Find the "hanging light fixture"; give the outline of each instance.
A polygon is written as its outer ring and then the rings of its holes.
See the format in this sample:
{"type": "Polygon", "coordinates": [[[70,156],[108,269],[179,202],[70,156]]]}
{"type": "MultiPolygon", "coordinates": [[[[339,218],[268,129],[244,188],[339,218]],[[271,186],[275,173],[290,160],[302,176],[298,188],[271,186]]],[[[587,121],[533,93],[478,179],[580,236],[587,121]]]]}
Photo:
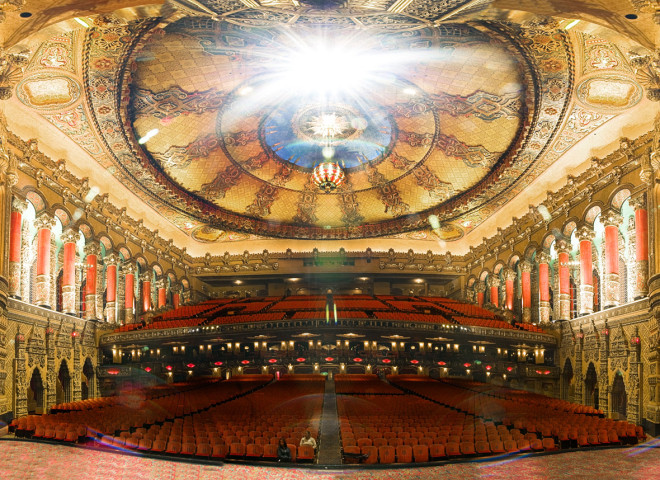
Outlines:
{"type": "Polygon", "coordinates": [[[324,161],[317,165],[312,172],[312,180],[318,187],[326,193],[329,193],[333,191],[345,181],[345,174],[342,168],[338,163],[331,161],[324,161]]]}

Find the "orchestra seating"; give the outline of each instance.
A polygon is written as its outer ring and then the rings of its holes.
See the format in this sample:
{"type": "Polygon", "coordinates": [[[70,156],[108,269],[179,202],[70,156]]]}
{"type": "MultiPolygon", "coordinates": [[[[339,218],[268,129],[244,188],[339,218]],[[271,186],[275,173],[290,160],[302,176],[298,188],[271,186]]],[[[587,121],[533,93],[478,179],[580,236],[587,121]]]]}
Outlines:
{"type": "Polygon", "coordinates": [[[403,390],[397,394],[364,391],[362,385],[380,380],[358,375],[345,375],[341,377],[341,388],[337,390],[342,448],[349,462],[359,453],[366,457],[363,463],[407,463],[523,452],[542,451],[634,443],[645,438],[642,428],[626,422],[603,418],[598,410],[556,399],[481,383],[446,379],[441,381],[415,375],[388,376],[387,386],[395,385],[403,390]]]}
{"type": "MultiPolygon", "coordinates": [[[[179,384],[134,391],[128,396],[103,398],[57,405],[49,415],[29,415],[13,421],[10,428],[19,436],[67,442],[94,442],[97,446],[146,451],[158,454],[223,459],[227,457],[254,460],[270,460],[280,438],[286,438],[295,462],[297,448],[304,433],[309,430],[314,437],[318,436],[325,380],[321,375],[285,375],[273,384],[271,375],[243,375],[224,381],[211,380],[189,384],[179,384]]],[[[303,448],[303,458],[310,460],[309,452],[303,448]]]]}

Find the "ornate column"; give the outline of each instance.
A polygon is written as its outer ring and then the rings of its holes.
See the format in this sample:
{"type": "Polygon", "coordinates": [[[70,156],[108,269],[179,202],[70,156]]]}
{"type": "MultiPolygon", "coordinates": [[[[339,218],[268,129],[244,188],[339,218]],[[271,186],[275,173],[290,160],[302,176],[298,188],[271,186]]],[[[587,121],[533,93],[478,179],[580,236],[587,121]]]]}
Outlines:
{"type": "Polygon", "coordinates": [[[649,267],[649,240],[648,215],[646,203],[646,195],[642,193],[641,195],[630,199],[629,204],[635,211],[635,255],[636,257],[635,270],[634,299],[645,297],[648,293],[649,267]]]}
{"type": "Polygon", "coordinates": [[[585,315],[593,313],[594,296],[593,279],[593,265],[592,260],[593,256],[592,245],[592,241],[594,237],[594,231],[586,225],[579,228],[577,235],[580,242],[580,298],[580,314],[585,315]]]}
{"type": "Polygon", "coordinates": [[[516,273],[513,269],[507,268],[504,273],[505,283],[505,303],[504,307],[511,311],[513,310],[514,294],[514,281],[516,277],[516,273]]]}
{"type": "Polygon", "coordinates": [[[155,285],[157,290],[157,308],[160,309],[165,307],[167,302],[166,281],[163,277],[157,281],[155,285]]]}
{"type": "Polygon", "coordinates": [[[82,300],[84,293],[82,290],[83,270],[84,266],[82,262],[76,262],[75,267],[75,300],[76,316],[84,314],[82,311],[82,300]]]}
{"type": "Polygon", "coordinates": [[[539,323],[549,323],[550,319],[550,304],[549,281],[549,267],[550,257],[548,253],[544,252],[540,252],[537,256],[539,277],[539,323]]]}
{"type": "Polygon", "coordinates": [[[50,323],[46,329],[46,365],[45,385],[44,386],[46,391],[45,396],[45,410],[48,411],[56,404],[56,379],[57,375],[56,368],[55,332],[50,323]]]}
{"type": "Polygon", "coordinates": [[[119,259],[117,255],[113,254],[108,254],[104,259],[104,263],[106,266],[106,307],[105,318],[108,323],[116,323],[117,319],[116,317],[117,307],[117,266],[119,259]]]}
{"type": "Polygon", "coordinates": [[[76,315],[76,245],[80,238],[80,233],[72,228],[68,228],[60,235],[63,242],[63,264],[62,299],[63,313],[76,315]]]}
{"type": "Polygon", "coordinates": [[[531,323],[531,272],[533,267],[530,261],[524,260],[521,264],[521,274],[522,296],[522,321],[526,323],[531,323]]]}
{"type": "Polygon", "coordinates": [[[180,304],[181,296],[180,298],[181,293],[181,289],[182,289],[180,285],[175,285],[177,286],[172,287],[173,297],[173,308],[175,309],[179,308],[180,304]]]}
{"type": "MultiPolygon", "coordinates": [[[[81,362],[81,340],[79,334],[77,335],[73,335],[72,340],[72,372],[70,373],[71,377],[71,387],[72,401],[76,402],[81,400],[81,377],[80,373],[82,369],[81,362]]],[[[74,328],[74,333],[77,333],[74,328]]]]}
{"type": "Polygon", "coordinates": [[[21,269],[22,251],[21,247],[22,233],[22,217],[23,213],[27,207],[27,202],[14,196],[12,203],[12,208],[10,220],[9,257],[9,295],[17,298],[21,298],[21,269]]]}
{"type": "Polygon", "coordinates": [[[49,308],[51,307],[50,303],[51,275],[51,230],[55,223],[54,218],[46,213],[42,213],[35,221],[35,226],[37,230],[37,255],[35,297],[35,304],[49,308]]]}
{"type": "Polygon", "coordinates": [[[499,294],[500,278],[496,274],[492,274],[488,276],[487,282],[490,289],[490,302],[494,307],[499,308],[499,294]]]}
{"type": "Polygon", "coordinates": [[[619,281],[619,233],[618,228],[622,221],[622,217],[611,209],[604,212],[601,216],[601,220],[605,227],[605,273],[603,276],[603,306],[606,308],[619,305],[620,294],[619,281]]]}
{"type": "Polygon", "coordinates": [[[85,246],[86,262],[86,279],[84,296],[85,294],[85,320],[97,320],[96,303],[97,289],[96,289],[98,269],[98,256],[100,253],[100,245],[96,242],[90,242],[85,246]]]}
{"type": "Polygon", "coordinates": [[[569,267],[570,257],[569,253],[570,247],[569,243],[563,239],[561,239],[556,242],[556,248],[558,255],[559,290],[559,310],[558,319],[565,320],[570,319],[570,274],[569,267]]]}
{"type": "Polygon", "coordinates": [[[117,268],[118,275],[117,290],[116,309],[115,314],[115,319],[116,323],[123,324],[125,323],[125,276],[121,272],[121,265],[118,265],[117,268]]]}
{"type": "Polygon", "coordinates": [[[129,324],[133,323],[135,319],[134,310],[135,288],[135,278],[136,266],[130,262],[122,266],[122,273],[124,273],[124,278],[125,288],[124,293],[124,318],[125,316],[124,324],[129,324]]]}
{"type": "Polygon", "coordinates": [[[14,417],[17,418],[28,414],[27,399],[27,390],[29,379],[27,378],[26,365],[26,341],[25,336],[19,330],[15,337],[14,379],[14,417]]]}
{"type": "Polygon", "coordinates": [[[480,307],[484,305],[484,297],[486,286],[484,282],[482,281],[478,281],[475,285],[475,291],[477,292],[476,297],[477,295],[477,303],[480,307]]]}
{"type": "Polygon", "coordinates": [[[150,269],[148,272],[145,272],[140,275],[139,279],[141,282],[141,288],[140,290],[142,298],[142,314],[150,311],[152,307],[151,300],[151,293],[152,273],[150,269]]]}

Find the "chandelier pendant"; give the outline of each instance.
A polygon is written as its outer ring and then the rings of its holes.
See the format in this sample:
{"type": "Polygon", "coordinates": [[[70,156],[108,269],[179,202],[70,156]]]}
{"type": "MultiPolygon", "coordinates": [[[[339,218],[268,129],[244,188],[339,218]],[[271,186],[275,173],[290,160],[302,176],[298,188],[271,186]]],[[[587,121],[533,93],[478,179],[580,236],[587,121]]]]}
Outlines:
{"type": "Polygon", "coordinates": [[[318,164],[312,172],[312,181],[322,190],[326,193],[329,193],[333,191],[345,181],[345,174],[342,168],[337,162],[326,161],[318,164]]]}

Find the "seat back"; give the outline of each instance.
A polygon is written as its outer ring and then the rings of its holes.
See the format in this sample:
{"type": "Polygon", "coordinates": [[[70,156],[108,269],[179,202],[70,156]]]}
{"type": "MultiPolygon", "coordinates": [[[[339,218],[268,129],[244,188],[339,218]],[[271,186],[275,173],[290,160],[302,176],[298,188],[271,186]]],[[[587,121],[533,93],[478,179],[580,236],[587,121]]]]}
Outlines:
{"type": "Polygon", "coordinates": [[[429,459],[429,447],[425,444],[421,444],[413,446],[413,456],[415,462],[427,462],[429,459]]]}
{"type": "Polygon", "coordinates": [[[397,463],[412,463],[412,446],[404,444],[397,447],[396,448],[397,463]]]}

